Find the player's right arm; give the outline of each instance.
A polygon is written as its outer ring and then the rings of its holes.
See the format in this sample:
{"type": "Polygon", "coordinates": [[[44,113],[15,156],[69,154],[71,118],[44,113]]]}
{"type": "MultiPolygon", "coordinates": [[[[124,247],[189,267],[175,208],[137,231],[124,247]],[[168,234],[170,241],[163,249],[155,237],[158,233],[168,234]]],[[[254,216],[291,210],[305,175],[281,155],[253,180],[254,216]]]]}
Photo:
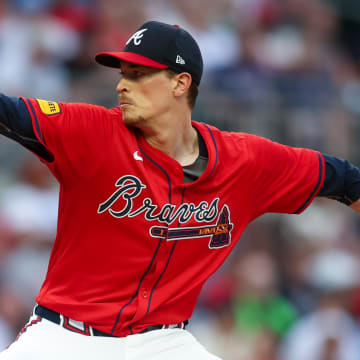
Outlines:
{"type": "Polygon", "coordinates": [[[11,97],[0,94],[0,134],[12,139],[19,143],[29,150],[48,162],[52,162],[52,156],[38,140],[35,135],[32,124],[32,120],[24,100],[20,98],[11,97]]]}
{"type": "Polygon", "coordinates": [[[94,172],[99,170],[109,154],[113,143],[108,140],[113,138],[122,139],[127,131],[121,119],[121,108],[107,109],[101,106],[79,103],[65,103],[38,99],[24,98],[12,98],[1,94],[0,101],[0,121],[1,133],[15,140],[36,154],[49,168],[60,183],[67,184],[86,179],[93,176],[94,172]]]}

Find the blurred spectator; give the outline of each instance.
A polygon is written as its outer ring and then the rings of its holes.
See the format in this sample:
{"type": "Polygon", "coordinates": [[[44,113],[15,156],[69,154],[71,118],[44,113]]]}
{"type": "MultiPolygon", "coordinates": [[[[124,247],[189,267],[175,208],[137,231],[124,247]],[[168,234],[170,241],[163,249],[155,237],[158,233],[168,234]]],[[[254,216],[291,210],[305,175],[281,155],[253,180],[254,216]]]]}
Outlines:
{"type": "Polygon", "coordinates": [[[4,287],[21,298],[29,310],[33,307],[34,301],[46,272],[51,247],[56,234],[58,202],[58,190],[48,169],[34,155],[29,155],[23,163],[19,170],[19,177],[17,182],[10,186],[2,193],[1,210],[7,225],[11,228],[15,235],[18,246],[10,252],[4,265],[2,275],[4,287]]]}
{"type": "Polygon", "coordinates": [[[26,95],[34,97],[67,100],[69,81],[68,75],[63,63],[76,55],[79,47],[79,39],[77,34],[69,27],[46,14],[39,13],[29,14],[17,12],[10,8],[7,16],[0,21],[0,41],[2,45],[0,52],[0,65],[2,69],[0,76],[0,81],[2,85],[2,91],[10,95],[26,95]]]}
{"type": "Polygon", "coordinates": [[[48,12],[54,4],[56,0],[34,0],[30,1],[22,0],[12,0],[11,4],[15,9],[19,11],[30,15],[33,14],[48,12]]]}
{"type": "Polygon", "coordinates": [[[16,335],[24,325],[29,316],[29,309],[26,303],[28,301],[26,297],[25,298],[12,289],[6,286],[2,286],[0,283],[0,351],[10,344],[15,339],[16,335]]]}
{"type": "Polygon", "coordinates": [[[301,360],[305,359],[322,360],[353,360],[358,359],[360,351],[360,329],[351,316],[348,309],[352,291],[360,285],[360,263],[358,258],[349,253],[338,250],[330,250],[314,255],[309,259],[307,269],[307,280],[316,291],[318,296],[318,303],[316,308],[309,314],[299,320],[291,330],[281,349],[281,359],[292,360],[301,360]]]}
{"type": "MultiPolygon", "coordinates": [[[[201,49],[203,57],[205,73],[218,67],[230,64],[236,59],[240,47],[240,43],[233,29],[226,22],[230,7],[232,1],[226,0],[219,2],[210,2],[206,0],[197,0],[199,1],[185,0],[180,1],[172,0],[166,2],[156,1],[148,5],[148,11],[152,19],[171,23],[178,24],[188,30],[196,39],[201,49]]],[[[206,75],[202,81],[206,81],[206,75]]]]}
{"type": "Polygon", "coordinates": [[[234,304],[236,325],[241,333],[245,333],[255,337],[259,334],[265,331],[271,331],[275,337],[280,337],[284,336],[297,317],[296,311],[289,301],[280,294],[278,288],[278,275],[275,262],[267,252],[261,251],[253,251],[246,255],[239,261],[237,269],[238,283],[238,292],[234,304]]]}
{"type": "Polygon", "coordinates": [[[287,332],[297,318],[296,309],[279,292],[277,286],[277,269],[273,259],[268,253],[262,250],[252,250],[239,258],[235,257],[227,264],[226,271],[215,277],[215,280],[210,280],[210,286],[205,287],[200,303],[213,315],[209,318],[205,311],[194,325],[191,321],[190,329],[210,351],[227,360],[275,360],[279,341],[287,332]]]}
{"type": "Polygon", "coordinates": [[[93,56],[91,44],[96,30],[96,25],[98,17],[95,4],[97,4],[95,0],[67,0],[55,2],[51,15],[58,21],[64,24],[77,34],[79,39],[77,52],[65,61],[66,68],[70,71],[70,75],[72,80],[85,76],[94,68],[93,56]]]}
{"type": "Polygon", "coordinates": [[[203,345],[212,353],[218,356],[222,359],[231,360],[249,360],[252,353],[252,350],[248,343],[239,333],[236,328],[234,314],[232,304],[230,303],[219,308],[210,316],[208,315],[199,319],[195,317],[195,321],[191,320],[189,327],[190,330],[203,345]]]}
{"type": "Polygon", "coordinates": [[[82,35],[92,34],[95,29],[96,13],[95,0],[64,0],[60,1],[55,1],[52,11],[52,15],[61,20],[70,26],[75,31],[82,35]]]}
{"type": "Polygon", "coordinates": [[[211,80],[218,91],[224,91],[229,97],[246,105],[257,106],[262,106],[268,104],[268,98],[272,96],[273,87],[271,74],[258,60],[258,53],[261,43],[263,35],[258,28],[250,27],[239,31],[239,40],[241,43],[241,49],[236,60],[224,67],[219,66],[210,73],[211,80]]]}
{"type": "Polygon", "coordinates": [[[0,272],[2,272],[2,267],[4,262],[9,254],[10,251],[14,249],[14,248],[17,244],[16,239],[15,230],[7,224],[7,222],[3,216],[0,211],[0,272]]]}
{"type": "Polygon", "coordinates": [[[94,33],[93,56],[95,52],[104,51],[112,51],[116,49],[122,50],[127,40],[138,27],[138,24],[146,21],[145,6],[145,0],[129,1],[123,1],[120,6],[118,0],[103,0],[98,2],[98,10],[96,20],[96,32],[94,33]]]}
{"type": "Polygon", "coordinates": [[[1,351],[7,347],[14,339],[13,334],[10,328],[7,323],[0,314],[0,351],[1,351]]]}
{"type": "Polygon", "coordinates": [[[359,63],[360,55],[360,3],[356,0],[327,0],[327,2],[333,5],[337,12],[339,20],[340,26],[339,36],[338,38],[343,47],[347,54],[348,54],[353,58],[356,63],[359,63]]]}
{"type": "Polygon", "coordinates": [[[7,221],[8,226],[16,230],[20,243],[48,243],[52,244],[57,224],[58,196],[58,187],[53,177],[47,167],[43,164],[33,155],[29,154],[24,160],[18,170],[18,180],[12,185],[8,187],[2,194],[1,206],[4,217],[7,221]]]}

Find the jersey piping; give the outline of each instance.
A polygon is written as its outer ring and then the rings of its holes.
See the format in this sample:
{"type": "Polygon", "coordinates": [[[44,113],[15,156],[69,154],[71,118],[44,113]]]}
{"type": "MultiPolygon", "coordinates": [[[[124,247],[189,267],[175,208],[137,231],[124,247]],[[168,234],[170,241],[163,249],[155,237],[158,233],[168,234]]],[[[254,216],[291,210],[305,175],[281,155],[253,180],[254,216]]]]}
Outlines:
{"type": "MultiPolygon", "coordinates": [[[[167,179],[169,187],[169,191],[168,195],[169,199],[169,203],[171,203],[171,197],[172,199],[171,193],[172,187],[170,177],[169,175],[164,168],[150,157],[144,150],[141,146],[142,145],[138,144],[140,150],[142,154],[161,170],[165,175],[167,179]]],[[[152,297],[155,289],[157,285],[161,279],[167,268],[171,258],[176,245],[176,241],[171,250],[165,266],[159,277],[154,284],[149,297],[148,305],[147,310],[145,316],[149,313],[152,297]]]]}
{"type": "Polygon", "coordinates": [[[210,134],[215,148],[216,156],[215,162],[213,167],[209,175],[210,177],[215,170],[218,162],[218,149],[213,133],[206,123],[205,125],[208,130],[210,134]]]}
{"type": "Polygon", "coordinates": [[[31,110],[32,118],[34,122],[36,133],[41,141],[43,142],[42,133],[41,135],[40,127],[36,114],[35,110],[33,107],[32,103],[27,99],[23,98],[23,99],[26,103],[27,104],[29,109],[31,110]]]}
{"type": "MultiPolygon", "coordinates": [[[[142,276],[139,282],[135,293],[132,297],[129,302],[124,305],[120,310],[114,325],[110,334],[114,334],[120,320],[121,314],[126,307],[131,304],[136,297],[138,293],[142,283],[153,264],[155,260],[159,250],[162,240],[160,239],[157,246],[156,250],[152,258],[150,263],[145,272],[142,276]]],[[[171,203],[171,181],[169,176],[165,169],[160,165],[148,156],[139,143],[138,143],[141,153],[163,172],[167,178],[169,189],[168,198],[169,196],[169,203],[171,203]]],[[[165,268],[161,274],[159,278],[155,283],[151,292],[149,299],[148,306],[146,314],[148,314],[150,308],[150,304],[153,292],[157,284],[160,280],[167,267],[176,244],[174,244],[167,262],[165,268]]],[[[131,326],[128,326],[130,333],[133,333],[131,326]]]]}
{"type": "Polygon", "coordinates": [[[319,160],[319,177],[316,185],[314,189],[308,197],[307,199],[302,206],[299,207],[295,212],[295,214],[297,214],[301,212],[302,210],[308,206],[313,198],[319,191],[320,190],[324,180],[324,171],[323,160],[322,156],[318,153],[317,153],[319,160]]]}
{"type": "Polygon", "coordinates": [[[165,175],[167,179],[169,187],[169,191],[168,195],[169,199],[169,203],[171,203],[171,182],[169,174],[166,171],[161,165],[156,162],[147,154],[146,153],[139,142],[138,141],[138,145],[140,150],[145,157],[161,170],[165,175]]]}
{"type": "Polygon", "coordinates": [[[162,272],[157,280],[154,285],[151,291],[149,298],[147,310],[145,315],[149,314],[152,297],[156,287],[160,281],[167,269],[172,256],[174,251],[177,244],[177,241],[175,241],[169,255],[165,266],[162,272]]]}
{"type": "MultiPolygon", "coordinates": [[[[178,242],[178,240],[176,240],[172,248],[170,253],[166,264],[163,270],[158,279],[155,283],[151,291],[149,299],[148,308],[146,314],[146,315],[148,314],[150,310],[151,300],[156,287],[160,281],[162,277],[167,269],[176,246],[178,242]]],[[[184,187],[182,194],[181,204],[185,203],[184,202],[185,189],[184,187]]],[[[180,221],[178,221],[177,225],[179,228],[180,224],[180,221]]]]}
{"type": "Polygon", "coordinates": [[[123,311],[127,306],[131,304],[136,297],[138,293],[142,283],[145,277],[151,268],[155,260],[157,254],[160,247],[161,241],[161,239],[160,239],[157,246],[154,254],[149,265],[144,273],[141,278],[138,284],[136,291],[132,297],[120,310],[117,317],[114,325],[111,332],[111,336],[114,333],[119,322],[121,315],[123,311]]]}

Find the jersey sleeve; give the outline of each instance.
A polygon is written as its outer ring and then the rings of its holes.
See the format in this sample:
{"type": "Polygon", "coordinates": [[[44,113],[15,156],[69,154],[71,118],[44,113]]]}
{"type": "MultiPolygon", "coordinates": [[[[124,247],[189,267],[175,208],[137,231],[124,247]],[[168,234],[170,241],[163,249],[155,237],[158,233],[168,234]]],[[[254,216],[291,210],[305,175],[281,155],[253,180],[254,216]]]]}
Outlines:
{"type": "Polygon", "coordinates": [[[50,155],[41,143],[37,139],[33,130],[31,117],[23,99],[7,96],[0,93],[0,134],[1,134],[17,142],[40,157],[50,162],[52,159],[50,155]]]}
{"type": "Polygon", "coordinates": [[[93,169],[95,163],[101,165],[101,156],[107,153],[108,141],[108,136],[111,131],[113,113],[104,107],[85,104],[69,103],[59,103],[51,101],[23,98],[32,119],[32,124],[35,135],[40,142],[47,150],[51,154],[52,160],[51,162],[42,159],[48,166],[60,182],[72,177],[85,176],[87,169],[93,169]]]}
{"type": "Polygon", "coordinates": [[[320,190],[324,180],[324,160],[321,153],[308,149],[299,148],[295,148],[280,144],[258,136],[250,135],[247,139],[247,145],[251,161],[251,177],[253,185],[253,210],[254,218],[268,212],[283,213],[300,213],[306,209],[320,190]]]}

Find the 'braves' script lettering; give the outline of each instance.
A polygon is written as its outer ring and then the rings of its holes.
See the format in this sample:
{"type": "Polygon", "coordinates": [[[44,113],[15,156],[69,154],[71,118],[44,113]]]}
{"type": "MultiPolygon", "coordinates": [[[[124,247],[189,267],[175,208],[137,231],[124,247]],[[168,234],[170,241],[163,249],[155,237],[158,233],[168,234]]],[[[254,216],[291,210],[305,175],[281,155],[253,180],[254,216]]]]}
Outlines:
{"type": "Polygon", "coordinates": [[[126,216],[131,210],[133,205],[132,200],[137,197],[146,186],[142,184],[140,180],[136,177],[129,175],[127,175],[122,177],[116,182],[115,186],[120,188],[111,195],[104,203],[100,204],[98,209],[98,213],[102,213],[108,210],[113,216],[120,218],[126,216]],[[110,208],[121,196],[125,202],[125,204],[121,211],[115,211],[110,208]]]}
{"type": "Polygon", "coordinates": [[[172,204],[166,204],[161,207],[153,203],[152,198],[147,198],[143,199],[142,205],[134,210],[134,199],[138,197],[146,186],[136,177],[131,175],[125,175],[118,180],[115,185],[119,188],[104,202],[99,205],[98,212],[100,214],[107,211],[113,216],[117,218],[130,217],[134,217],[143,214],[146,220],[151,221],[158,221],[169,225],[177,220],[181,223],[186,223],[193,217],[198,222],[212,222],[218,215],[218,208],[219,198],[214,198],[210,204],[206,201],[202,201],[197,205],[190,203],[183,203],[178,207],[172,204]]]}

